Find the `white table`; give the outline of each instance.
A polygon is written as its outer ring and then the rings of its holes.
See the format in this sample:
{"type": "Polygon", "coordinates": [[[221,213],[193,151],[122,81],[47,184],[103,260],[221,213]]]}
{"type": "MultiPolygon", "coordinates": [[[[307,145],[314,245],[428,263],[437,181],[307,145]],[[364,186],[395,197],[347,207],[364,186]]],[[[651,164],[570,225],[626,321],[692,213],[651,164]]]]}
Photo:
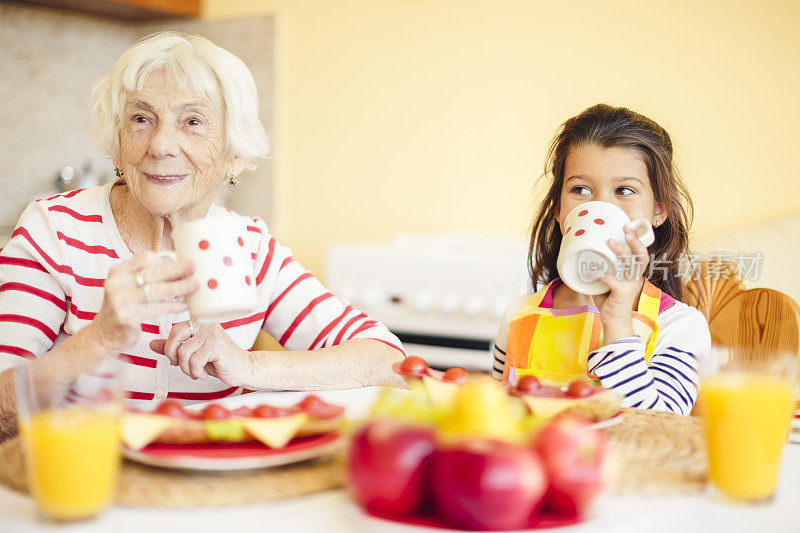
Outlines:
{"type": "MultiPolygon", "coordinates": [[[[150,509],[113,507],[96,519],[86,522],[58,526],[41,522],[36,516],[33,501],[0,486],[0,533],[52,532],[56,531],[90,533],[224,532],[237,533],[260,532],[324,532],[377,531],[375,523],[365,521],[343,491],[337,490],[277,502],[231,507],[174,509],[150,509]]],[[[800,531],[800,445],[788,444],[784,452],[780,482],[776,498],[770,504],[755,506],[740,506],[718,501],[706,495],[656,496],[608,496],[597,506],[594,517],[579,525],[551,530],[566,533],[595,532],[623,533],[662,532],[692,533],[699,531],[732,533],[736,532],[779,533],[800,531]]],[[[323,399],[347,406],[349,416],[359,417],[369,407],[377,392],[376,387],[343,391],[329,391],[318,393],[323,399]]],[[[293,403],[306,393],[257,393],[226,400],[224,405],[232,407],[268,403],[276,405],[293,403]]],[[[388,528],[397,531],[418,531],[410,528],[388,528]]]]}

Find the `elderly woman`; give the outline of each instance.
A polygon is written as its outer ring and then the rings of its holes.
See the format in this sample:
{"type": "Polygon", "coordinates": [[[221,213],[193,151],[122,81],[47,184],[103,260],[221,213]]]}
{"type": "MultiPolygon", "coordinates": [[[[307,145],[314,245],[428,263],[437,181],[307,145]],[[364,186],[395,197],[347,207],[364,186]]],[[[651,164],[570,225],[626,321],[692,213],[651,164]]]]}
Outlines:
{"type": "Polygon", "coordinates": [[[199,289],[189,261],[162,261],[155,251],[172,249],[171,229],[183,222],[208,215],[240,216],[212,203],[221,188],[234,185],[239,174],[267,151],[267,140],[257,114],[257,97],[253,78],[242,61],[202,37],[162,31],[142,39],[123,54],[114,67],[95,87],[93,109],[97,142],[113,159],[118,179],[106,185],[63,194],[28,205],[0,259],[0,428],[13,432],[15,412],[11,367],[27,363],[42,384],[65,384],[109,358],[123,358],[130,366],[129,398],[141,408],[166,397],[191,401],[220,399],[248,389],[330,389],[396,382],[391,365],[404,357],[399,340],[382,325],[332,295],[270,235],[262,219],[248,219],[249,242],[260,303],[256,313],[219,324],[196,326],[190,323],[186,304],[179,299],[199,289]],[[249,351],[261,329],[278,339],[288,351],[249,351]]]}

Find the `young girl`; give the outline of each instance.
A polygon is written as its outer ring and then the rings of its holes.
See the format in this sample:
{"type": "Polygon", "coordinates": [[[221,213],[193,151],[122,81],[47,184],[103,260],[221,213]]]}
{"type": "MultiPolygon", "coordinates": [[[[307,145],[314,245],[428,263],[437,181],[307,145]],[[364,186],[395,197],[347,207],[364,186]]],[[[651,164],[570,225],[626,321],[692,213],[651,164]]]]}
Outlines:
{"type": "Polygon", "coordinates": [[[531,374],[546,382],[561,384],[590,376],[624,397],[623,406],[689,414],[697,396],[699,359],[707,355],[711,345],[707,321],[699,311],[679,301],[685,292],[678,274],[681,255],[688,251],[688,230],[692,214],[690,198],[673,165],[671,140],[667,132],[655,122],[628,109],[599,104],[566,121],[548,151],[546,171],[553,179],[532,226],[529,253],[529,267],[533,287],[541,287],[534,295],[526,295],[509,304],[494,345],[493,377],[512,383],[522,375],[531,374]],[[632,231],[627,229],[625,243],[609,240],[608,245],[625,266],[623,276],[601,278],[611,290],[598,296],[581,295],[559,281],[556,265],[566,216],[576,205],[597,200],[612,203],[624,210],[632,220],[643,218],[652,221],[656,241],[647,249],[632,231]]]}

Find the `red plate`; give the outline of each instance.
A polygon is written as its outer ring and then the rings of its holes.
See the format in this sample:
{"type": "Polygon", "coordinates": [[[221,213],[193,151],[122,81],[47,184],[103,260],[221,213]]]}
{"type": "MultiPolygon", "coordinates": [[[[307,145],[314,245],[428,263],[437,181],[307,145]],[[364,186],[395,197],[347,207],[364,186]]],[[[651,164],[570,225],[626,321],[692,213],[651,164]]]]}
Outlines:
{"type": "Polygon", "coordinates": [[[277,466],[302,461],[326,454],[336,448],[341,437],[337,431],[319,435],[295,438],[282,448],[274,449],[255,441],[228,443],[223,442],[195,444],[167,444],[153,443],[140,450],[123,449],[123,455],[128,459],[153,466],[179,469],[213,471],[241,470],[277,466]]]}
{"type": "MultiPolygon", "coordinates": [[[[387,525],[421,529],[429,529],[451,531],[466,531],[453,526],[438,517],[432,515],[420,514],[405,516],[397,516],[363,510],[363,514],[377,523],[387,525]]],[[[537,530],[562,527],[584,522],[587,518],[580,516],[561,516],[545,513],[540,513],[525,526],[524,530],[537,530]]]]}

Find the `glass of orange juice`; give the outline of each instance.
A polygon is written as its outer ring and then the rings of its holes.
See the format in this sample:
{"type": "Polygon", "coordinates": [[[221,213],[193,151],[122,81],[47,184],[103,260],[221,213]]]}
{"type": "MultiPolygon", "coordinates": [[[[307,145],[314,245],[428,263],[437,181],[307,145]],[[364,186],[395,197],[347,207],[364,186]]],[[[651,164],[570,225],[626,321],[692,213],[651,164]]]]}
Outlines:
{"type": "Polygon", "coordinates": [[[757,350],[746,350],[716,347],[712,353],[720,363],[720,369],[701,378],[697,405],[704,423],[704,431],[708,454],[709,478],[716,491],[724,497],[740,501],[753,502],[769,501],[775,493],[783,448],[787,442],[797,383],[798,355],[757,350]]]}
{"type": "Polygon", "coordinates": [[[79,520],[94,517],[109,504],[113,496],[120,460],[119,416],[122,406],[117,367],[112,365],[101,372],[81,376],[70,384],[57,386],[39,383],[33,370],[27,366],[15,368],[15,382],[20,431],[27,468],[29,488],[39,510],[45,517],[58,521],[79,520]]]}

